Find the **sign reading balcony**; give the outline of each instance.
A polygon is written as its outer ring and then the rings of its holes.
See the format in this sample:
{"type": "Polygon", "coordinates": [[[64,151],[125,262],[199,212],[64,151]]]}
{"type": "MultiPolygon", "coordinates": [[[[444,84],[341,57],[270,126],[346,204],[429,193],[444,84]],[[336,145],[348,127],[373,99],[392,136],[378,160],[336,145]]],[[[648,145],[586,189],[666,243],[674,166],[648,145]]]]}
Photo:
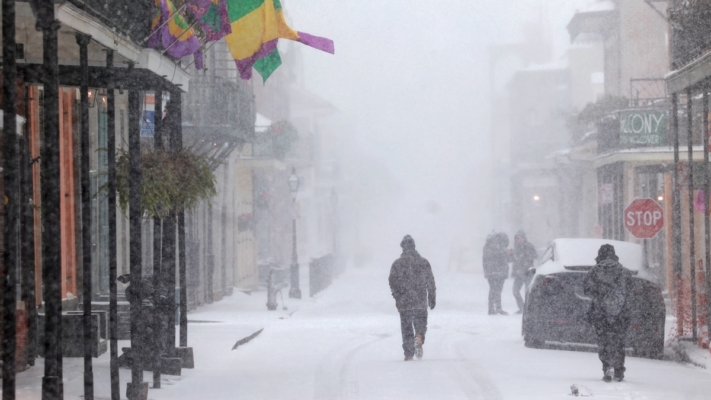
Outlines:
{"type": "Polygon", "coordinates": [[[636,147],[639,146],[662,146],[666,144],[667,119],[667,115],[666,111],[645,110],[629,110],[620,112],[620,144],[624,146],[636,147]]]}

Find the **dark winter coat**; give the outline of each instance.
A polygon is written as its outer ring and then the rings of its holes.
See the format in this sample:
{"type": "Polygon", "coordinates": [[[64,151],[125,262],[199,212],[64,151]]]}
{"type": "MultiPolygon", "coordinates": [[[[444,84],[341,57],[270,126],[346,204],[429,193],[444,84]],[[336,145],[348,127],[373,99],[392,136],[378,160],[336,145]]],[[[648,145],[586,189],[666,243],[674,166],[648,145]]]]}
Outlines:
{"type": "Polygon", "coordinates": [[[613,259],[608,258],[598,262],[586,276],[583,282],[584,294],[592,298],[592,303],[587,315],[588,321],[597,329],[607,326],[618,326],[626,328],[629,324],[630,316],[629,302],[627,300],[632,290],[632,272],[613,259]]]}
{"type": "Polygon", "coordinates": [[[389,277],[389,283],[392,294],[396,302],[396,306],[399,311],[421,309],[434,308],[436,301],[436,290],[434,278],[430,264],[427,259],[421,257],[417,251],[413,249],[406,249],[402,254],[392,265],[389,277]]]}
{"type": "Polygon", "coordinates": [[[515,277],[524,277],[527,271],[533,264],[537,257],[537,253],[534,246],[530,242],[526,241],[522,243],[515,242],[513,256],[512,275],[515,277]]]}
{"type": "Polygon", "coordinates": [[[483,267],[485,276],[487,279],[492,278],[501,278],[505,279],[508,278],[510,257],[506,249],[499,244],[497,240],[493,239],[488,241],[484,247],[483,252],[483,267]]]}

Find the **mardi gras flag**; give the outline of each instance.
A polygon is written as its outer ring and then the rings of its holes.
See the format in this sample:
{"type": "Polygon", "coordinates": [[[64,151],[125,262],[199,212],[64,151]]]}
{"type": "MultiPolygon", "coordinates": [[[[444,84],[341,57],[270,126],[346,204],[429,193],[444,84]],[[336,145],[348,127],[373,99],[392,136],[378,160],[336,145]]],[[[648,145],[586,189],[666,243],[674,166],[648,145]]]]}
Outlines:
{"type": "Polygon", "coordinates": [[[277,42],[279,38],[297,41],[320,50],[334,54],[334,44],[332,40],[293,30],[287,24],[284,17],[280,0],[227,0],[227,4],[232,33],[225,37],[229,49],[235,60],[242,79],[251,79],[252,66],[258,71],[265,81],[282,62],[277,50],[277,42]]]}
{"type": "Polygon", "coordinates": [[[200,44],[193,31],[185,20],[177,11],[171,0],[154,0],[154,17],[151,24],[152,33],[146,47],[159,49],[160,48],[167,49],[166,53],[171,56],[178,59],[197,52],[200,48],[200,44]]]}
{"type": "Polygon", "coordinates": [[[186,3],[187,7],[195,17],[205,34],[205,43],[218,40],[231,32],[231,27],[228,13],[226,0],[188,0],[186,3]]]}

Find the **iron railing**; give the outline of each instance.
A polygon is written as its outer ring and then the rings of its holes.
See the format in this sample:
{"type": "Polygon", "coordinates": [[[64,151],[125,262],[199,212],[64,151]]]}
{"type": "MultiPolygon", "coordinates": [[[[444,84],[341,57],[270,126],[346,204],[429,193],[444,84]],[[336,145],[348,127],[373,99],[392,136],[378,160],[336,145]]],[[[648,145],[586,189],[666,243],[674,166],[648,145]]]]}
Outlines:
{"type": "MultiPolygon", "coordinates": [[[[149,0],[65,0],[69,3],[98,19],[107,26],[128,37],[139,45],[143,45],[150,32],[150,25],[153,14],[153,2],[149,0]]],[[[56,0],[57,4],[64,1],[56,0]]]]}
{"type": "Polygon", "coordinates": [[[671,25],[671,59],[672,69],[676,70],[690,63],[711,50],[711,0],[672,0],[668,9],[669,21],[671,25]]]}

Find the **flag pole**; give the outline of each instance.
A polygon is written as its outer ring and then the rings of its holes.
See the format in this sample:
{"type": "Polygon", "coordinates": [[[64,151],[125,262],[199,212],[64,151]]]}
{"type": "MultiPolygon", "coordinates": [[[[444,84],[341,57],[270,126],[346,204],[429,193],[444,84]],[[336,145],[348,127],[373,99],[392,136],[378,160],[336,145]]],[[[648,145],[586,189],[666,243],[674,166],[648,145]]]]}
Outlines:
{"type": "MultiPolygon", "coordinates": [[[[218,40],[214,41],[209,45],[209,46],[202,50],[199,51],[205,52],[214,46],[218,41],[218,40]]],[[[186,66],[185,68],[188,68],[191,67],[195,62],[194,58],[193,61],[186,66]]]]}
{"type": "Polygon", "coordinates": [[[178,36],[174,42],[173,42],[166,48],[164,50],[161,54],[162,55],[164,54],[185,35],[185,33],[189,32],[192,28],[192,27],[196,25],[198,21],[195,21],[185,30],[178,36]]]}
{"type": "Polygon", "coordinates": [[[187,3],[181,7],[174,13],[164,22],[155,28],[155,30],[141,41],[140,45],[143,45],[147,41],[161,28],[167,24],[178,14],[184,9],[187,7],[187,3]]]}

